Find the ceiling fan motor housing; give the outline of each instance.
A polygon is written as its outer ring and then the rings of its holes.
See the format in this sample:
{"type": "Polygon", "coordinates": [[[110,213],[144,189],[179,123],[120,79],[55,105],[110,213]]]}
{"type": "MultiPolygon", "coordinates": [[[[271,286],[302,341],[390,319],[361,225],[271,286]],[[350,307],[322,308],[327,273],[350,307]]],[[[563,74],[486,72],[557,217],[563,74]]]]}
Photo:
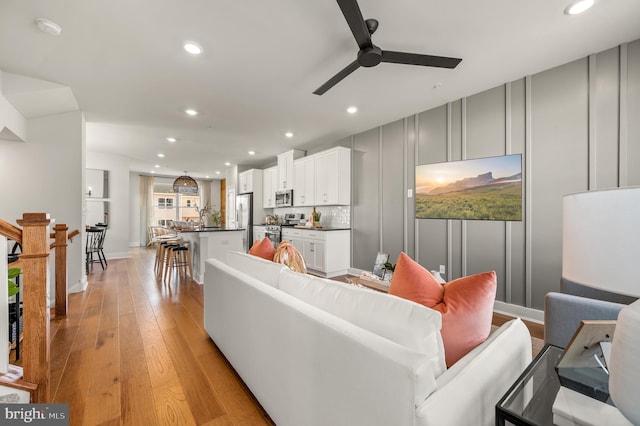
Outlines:
{"type": "Polygon", "coordinates": [[[358,64],[363,67],[372,67],[378,65],[382,60],[382,51],[378,46],[372,45],[374,46],[362,49],[358,52],[357,59],[358,64]]]}

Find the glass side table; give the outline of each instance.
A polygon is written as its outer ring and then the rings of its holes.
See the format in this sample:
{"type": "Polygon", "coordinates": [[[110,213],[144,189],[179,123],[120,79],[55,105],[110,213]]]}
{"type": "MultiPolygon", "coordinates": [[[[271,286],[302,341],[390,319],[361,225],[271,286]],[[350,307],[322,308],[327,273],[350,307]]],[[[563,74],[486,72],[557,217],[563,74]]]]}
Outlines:
{"type": "Polygon", "coordinates": [[[546,345],[496,405],[496,418],[495,425],[504,426],[507,421],[511,424],[519,426],[524,425],[553,425],[553,415],[552,410],[553,404],[560,387],[560,383],[555,368],[563,353],[563,349],[550,345],[546,345]]]}

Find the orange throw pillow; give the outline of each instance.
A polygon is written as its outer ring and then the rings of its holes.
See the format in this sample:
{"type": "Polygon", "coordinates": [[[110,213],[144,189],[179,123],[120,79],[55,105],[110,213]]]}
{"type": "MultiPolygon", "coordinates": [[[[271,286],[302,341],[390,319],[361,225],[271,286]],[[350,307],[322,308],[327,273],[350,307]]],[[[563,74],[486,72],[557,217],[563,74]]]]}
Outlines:
{"type": "Polygon", "coordinates": [[[497,285],[496,273],[492,271],[464,277],[452,281],[443,285],[437,283],[429,272],[402,252],[397,263],[388,293],[417,302],[442,313],[442,326],[441,333],[445,350],[445,359],[447,367],[451,366],[475,347],[485,341],[490,332],[497,285]]]}
{"type": "Polygon", "coordinates": [[[266,259],[267,260],[272,261],[275,253],[275,249],[270,239],[266,237],[261,241],[256,241],[249,251],[249,254],[266,259]]]}
{"type": "Polygon", "coordinates": [[[443,300],[444,288],[440,283],[438,283],[431,273],[403,252],[401,252],[398,258],[391,281],[388,293],[394,295],[407,299],[431,308],[443,300]]]}

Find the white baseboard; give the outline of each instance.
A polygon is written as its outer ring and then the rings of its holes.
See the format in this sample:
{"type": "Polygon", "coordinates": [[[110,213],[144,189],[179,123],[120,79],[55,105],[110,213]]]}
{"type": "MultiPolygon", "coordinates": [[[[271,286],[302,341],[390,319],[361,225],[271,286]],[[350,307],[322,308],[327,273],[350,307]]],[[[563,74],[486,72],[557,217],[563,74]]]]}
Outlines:
{"type": "Polygon", "coordinates": [[[129,252],[128,251],[126,252],[106,253],[105,254],[105,258],[106,256],[107,260],[116,259],[120,259],[129,258],[131,257],[129,252]]]}
{"type": "Polygon", "coordinates": [[[138,247],[142,246],[141,242],[137,241],[139,242],[129,242],[129,247],[138,247]]]}
{"type": "Polygon", "coordinates": [[[88,284],[88,282],[86,276],[83,276],[81,280],[73,284],[68,286],[68,294],[81,292],[83,291],[87,288],[88,284]]]}
{"type": "Polygon", "coordinates": [[[533,322],[544,324],[544,312],[540,310],[534,309],[499,301],[494,301],[494,310],[495,312],[517,317],[533,322]]]}

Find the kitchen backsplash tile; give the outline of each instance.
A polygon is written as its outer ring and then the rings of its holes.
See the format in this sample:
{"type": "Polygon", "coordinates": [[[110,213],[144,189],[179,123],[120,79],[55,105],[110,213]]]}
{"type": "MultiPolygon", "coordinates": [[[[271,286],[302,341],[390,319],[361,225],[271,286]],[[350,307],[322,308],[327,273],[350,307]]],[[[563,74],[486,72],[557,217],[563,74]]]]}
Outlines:
{"type": "MultiPolygon", "coordinates": [[[[316,211],[321,214],[321,219],[320,221],[323,227],[350,227],[350,206],[316,206],[316,211]]],[[[274,209],[274,214],[276,214],[282,219],[286,213],[303,213],[305,219],[309,217],[314,207],[289,207],[287,208],[278,208],[274,209]]]]}

